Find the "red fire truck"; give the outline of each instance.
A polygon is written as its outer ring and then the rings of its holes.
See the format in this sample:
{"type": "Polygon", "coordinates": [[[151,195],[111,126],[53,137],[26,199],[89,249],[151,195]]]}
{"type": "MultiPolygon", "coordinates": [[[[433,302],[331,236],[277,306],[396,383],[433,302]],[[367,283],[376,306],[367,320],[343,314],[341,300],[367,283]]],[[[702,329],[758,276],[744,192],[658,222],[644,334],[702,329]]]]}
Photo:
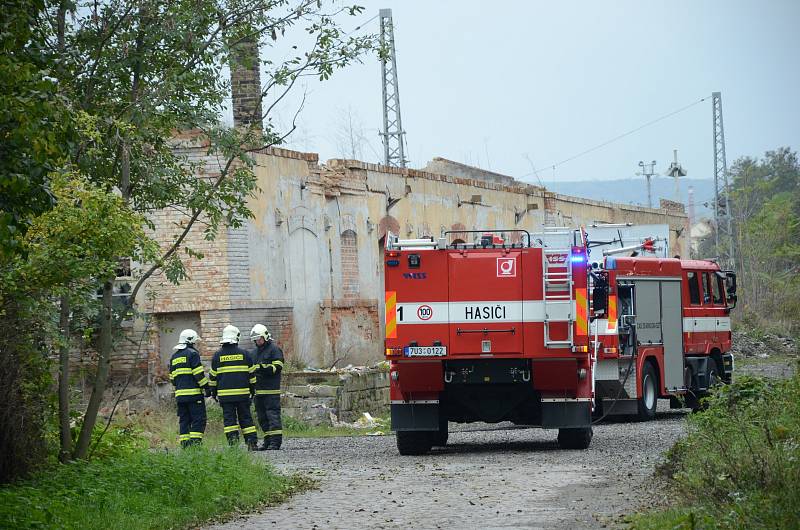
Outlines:
{"type": "MultiPolygon", "coordinates": [[[[592,416],[633,413],[646,420],[654,416],[657,397],[669,397],[674,406],[692,405],[718,380],[730,380],[734,362],[730,353],[730,310],[735,303],[735,275],[711,262],[658,258],[606,257],[600,261],[590,261],[590,247],[583,230],[555,229],[533,237],[525,231],[503,231],[520,233],[514,244],[484,230],[457,234],[479,234],[474,244],[451,242],[452,232],[437,241],[430,239],[401,240],[389,234],[385,251],[386,321],[386,356],[390,363],[392,429],[396,431],[400,454],[422,454],[447,443],[447,422],[511,422],[557,429],[560,447],[586,449],[592,438],[592,416]]],[[[652,241],[644,241],[640,248],[652,248],[652,241]]]]}
{"type": "Polygon", "coordinates": [[[423,454],[433,446],[447,444],[447,422],[505,422],[559,429],[558,443],[565,448],[587,448],[592,438],[591,419],[593,404],[593,361],[589,338],[587,245],[580,232],[561,228],[533,238],[527,231],[515,231],[517,243],[507,243],[495,235],[479,232],[458,232],[459,236],[477,233],[479,238],[474,244],[448,243],[449,232],[441,239],[400,240],[389,234],[385,251],[386,325],[386,356],[390,363],[392,429],[396,431],[398,449],[401,454],[423,454]]]}
{"type": "Polygon", "coordinates": [[[590,325],[591,343],[596,344],[595,387],[596,413],[606,415],[635,415],[644,421],[654,417],[658,398],[669,398],[673,407],[698,406],[698,400],[707,393],[708,389],[721,380],[729,383],[733,370],[730,313],[736,302],[736,275],[731,271],[724,271],[713,261],[607,256],[590,270],[591,312],[594,317],[590,325]]]}

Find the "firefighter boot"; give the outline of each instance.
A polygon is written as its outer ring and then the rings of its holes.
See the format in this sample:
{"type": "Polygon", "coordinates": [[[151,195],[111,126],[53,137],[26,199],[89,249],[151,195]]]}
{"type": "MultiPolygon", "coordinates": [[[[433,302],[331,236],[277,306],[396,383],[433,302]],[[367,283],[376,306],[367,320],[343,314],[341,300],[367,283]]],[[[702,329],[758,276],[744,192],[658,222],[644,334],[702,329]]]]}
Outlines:
{"type": "Polygon", "coordinates": [[[181,440],[180,442],[181,448],[185,449],[191,445],[191,440],[181,440]]]}
{"type": "Polygon", "coordinates": [[[249,451],[258,451],[257,441],[257,437],[249,437],[245,439],[246,443],[246,444],[249,451]]]}
{"type": "Polygon", "coordinates": [[[261,445],[258,448],[259,451],[269,450],[269,441],[270,437],[269,436],[265,436],[263,441],[261,445]]]}
{"type": "Polygon", "coordinates": [[[282,435],[278,434],[279,435],[274,435],[269,437],[269,444],[267,447],[268,450],[280,450],[282,443],[282,435]]]}
{"type": "Polygon", "coordinates": [[[239,444],[239,435],[238,431],[236,431],[232,432],[226,433],[226,436],[229,446],[234,446],[239,444]]]}

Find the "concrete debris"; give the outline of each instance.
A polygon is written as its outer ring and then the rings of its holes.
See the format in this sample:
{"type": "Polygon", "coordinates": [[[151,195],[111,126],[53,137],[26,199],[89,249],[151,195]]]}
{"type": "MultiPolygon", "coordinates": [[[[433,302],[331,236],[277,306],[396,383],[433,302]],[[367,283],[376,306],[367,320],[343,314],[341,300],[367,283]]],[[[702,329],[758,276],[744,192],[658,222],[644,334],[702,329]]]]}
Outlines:
{"type": "MultiPolygon", "coordinates": [[[[339,421],[335,414],[330,413],[331,425],[334,427],[339,427],[359,429],[373,429],[386,427],[385,421],[374,417],[369,413],[365,411],[355,422],[347,422],[339,421]]],[[[379,436],[384,435],[384,431],[377,430],[366,434],[373,436],[379,436]]]]}
{"type": "Polygon", "coordinates": [[[307,366],[300,372],[317,373],[337,373],[341,374],[352,373],[359,373],[375,371],[388,371],[389,367],[389,362],[385,360],[371,365],[361,365],[355,366],[351,364],[340,368],[335,367],[327,368],[320,368],[307,366]]]}
{"type": "Polygon", "coordinates": [[[795,340],[790,337],[784,337],[767,333],[757,335],[753,333],[745,331],[733,331],[733,344],[731,350],[735,357],[754,357],[762,359],[767,359],[770,355],[793,356],[798,356],[798,349],[795,340]]]}

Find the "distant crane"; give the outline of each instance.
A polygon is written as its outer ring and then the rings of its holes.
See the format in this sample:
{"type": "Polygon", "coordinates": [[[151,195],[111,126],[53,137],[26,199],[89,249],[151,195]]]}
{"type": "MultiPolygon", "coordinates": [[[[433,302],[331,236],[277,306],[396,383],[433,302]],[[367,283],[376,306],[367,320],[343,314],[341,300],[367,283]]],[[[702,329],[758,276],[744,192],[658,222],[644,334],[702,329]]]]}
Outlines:
{"type": "Polygon", "coordinates": [[[407,161],[405,155],[405,132],[402,127],[396,58],[394,33],[391,9],[380,9],[379,13],[380,21],[380,44],[387,51],[387,55],[381,58],[382,74],[383,118],[383,127],[384,163],[388,166],[405,168],[407,161]]]}

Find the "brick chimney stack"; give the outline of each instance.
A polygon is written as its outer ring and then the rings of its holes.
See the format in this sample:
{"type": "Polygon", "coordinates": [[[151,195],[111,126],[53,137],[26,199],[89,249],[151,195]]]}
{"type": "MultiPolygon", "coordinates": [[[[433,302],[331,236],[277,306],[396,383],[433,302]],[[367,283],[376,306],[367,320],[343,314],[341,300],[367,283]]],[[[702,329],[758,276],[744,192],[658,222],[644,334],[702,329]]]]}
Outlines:
{"type": "Polygon", "coordinates": [[[231,74],[232,96],[233,118],[235,127],[255,127],[263,131],[259,57],[257,36],[251,36],[237,43],[232,55],[231,63],[231,74]]]}

